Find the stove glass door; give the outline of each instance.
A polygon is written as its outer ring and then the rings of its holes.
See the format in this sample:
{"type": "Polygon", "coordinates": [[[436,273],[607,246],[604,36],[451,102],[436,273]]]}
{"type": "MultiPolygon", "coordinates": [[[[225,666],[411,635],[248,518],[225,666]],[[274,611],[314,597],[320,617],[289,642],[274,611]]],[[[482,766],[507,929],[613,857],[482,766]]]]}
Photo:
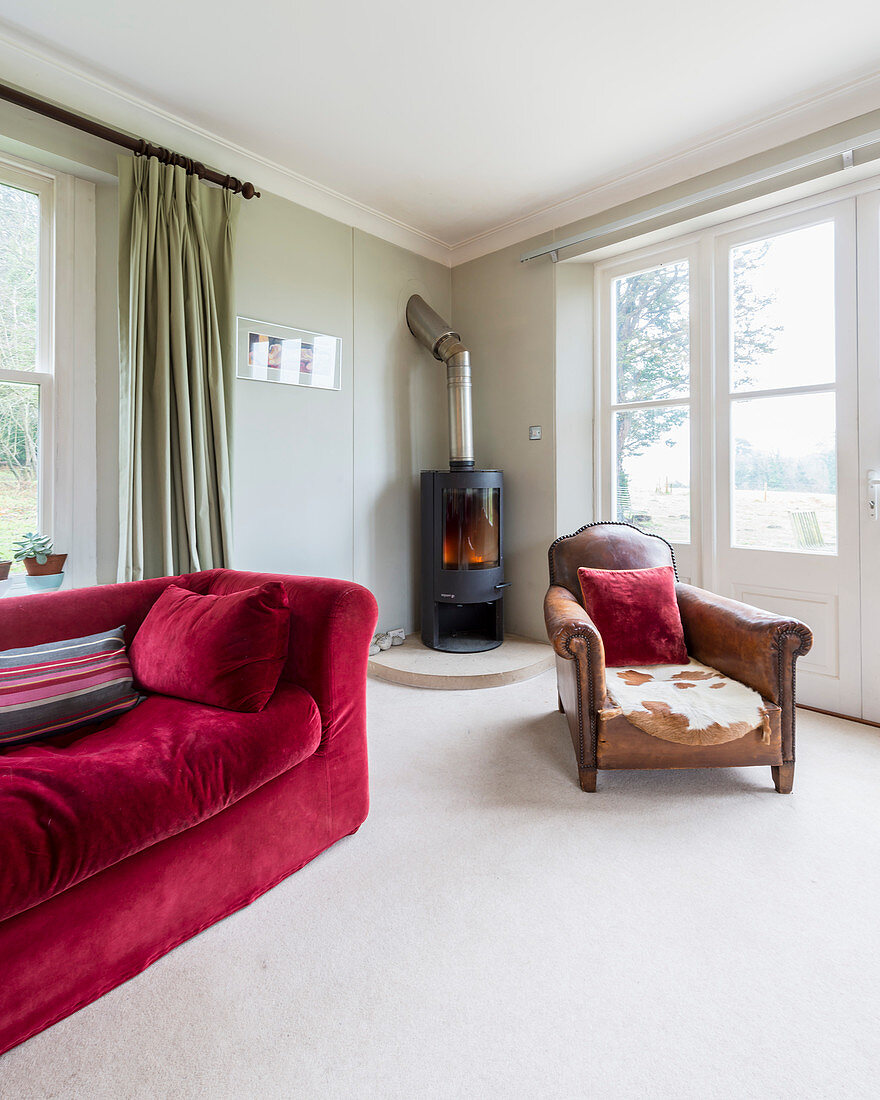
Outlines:
{"type": "Polygon", "coordinates": [[[443,489],[443,570],[473,570],[495,568],[500,565],[500,490],[496,487],[443,489]]]}

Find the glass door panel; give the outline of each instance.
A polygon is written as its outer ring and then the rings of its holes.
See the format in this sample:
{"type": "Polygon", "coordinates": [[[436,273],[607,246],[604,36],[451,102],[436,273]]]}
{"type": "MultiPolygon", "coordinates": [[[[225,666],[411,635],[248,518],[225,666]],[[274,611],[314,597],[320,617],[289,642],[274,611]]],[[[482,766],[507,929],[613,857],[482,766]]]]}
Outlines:
{"type": "Polygon", "coordinates": [[[732,331],[731,387],[734,392],[808,386],[835,381],[835,225],[829,221],[736,246],[730,250],[732,331]]]}
{"type": "Polygon", "coordinates": [[[690,543],[690,421],[688,406],[659,407],[615,411],[613,434],[615,458],[615,479],[614,518],[630,523],[675,543],[690,543]]]}
{"type": "Polygon", "coordinates": [[[740,400],[732,404],[732,452],[733,484],[731,498],[731,531],[733,547],[829,554],[837,553],[837,497],[836,404],[834,392],[822,392],[740,400]]]}
{"type": "Polygon", "coordinates": [[[620,277],[614,281],[614,404],[688,397],[690,377],[690,285],[688,260],[684,260],[620,277]]]}

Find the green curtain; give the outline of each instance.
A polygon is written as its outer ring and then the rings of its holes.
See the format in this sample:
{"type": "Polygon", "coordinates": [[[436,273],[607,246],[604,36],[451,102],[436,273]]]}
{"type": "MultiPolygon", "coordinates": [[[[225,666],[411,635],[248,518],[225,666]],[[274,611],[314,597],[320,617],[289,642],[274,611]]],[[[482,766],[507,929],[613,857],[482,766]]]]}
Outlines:
{"type": "Polygon", "coordinates": [[[231,552],[230,430],[234,344],[233,246],[241,196],[204,183],[180,167],[162,164],[154,158],[119,156],[120,476],[120,537],[118,579],[131,580],[229,565],[231,552]]]}

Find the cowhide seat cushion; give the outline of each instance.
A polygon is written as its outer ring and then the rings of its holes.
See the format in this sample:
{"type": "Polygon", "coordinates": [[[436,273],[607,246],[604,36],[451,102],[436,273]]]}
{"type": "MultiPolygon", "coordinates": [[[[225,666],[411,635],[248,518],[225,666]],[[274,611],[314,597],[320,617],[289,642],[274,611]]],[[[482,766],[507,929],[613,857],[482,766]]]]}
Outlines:
{"type": "Polygon", "coordinates": [[[756,691],[691,658],[687,665],[606,668],[608,704],[600,713],[600,719],[607,720],[621,714],[635,727],[662,740],[689,745],[715,745],[738,739],[756,728],[762,728],[764,742],[768,744],[770,736],[769,717],[761,697],[756,691]]]}

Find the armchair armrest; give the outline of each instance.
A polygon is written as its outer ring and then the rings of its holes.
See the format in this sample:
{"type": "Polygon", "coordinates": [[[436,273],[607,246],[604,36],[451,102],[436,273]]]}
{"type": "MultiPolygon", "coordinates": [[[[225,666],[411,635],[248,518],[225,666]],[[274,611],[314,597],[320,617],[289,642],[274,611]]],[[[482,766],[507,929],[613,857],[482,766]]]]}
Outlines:
{"type": "Polygon", "coordinates": [[[812,633],[806,625],[796,619],[781,617],[746,604],[689,585],[678,583],[677,595],[688,651],[691,656],[758,691],[763,697],[781,706],[794,704],[794,665],[796,658],[809,652],[812,645],[812,633]]]}
{"type": "Polygon", "coordinates": [[[809,628],[798,620],[779,616],[689,585],[677,584],[677,596],[689,654],[698,660],[747,685],[780,707],[783,763],[793,765],[795,753],[795,712],[796,700],[795,667],[797,657],[806,654],[812,646],[812,634],[809,628]]]}
{"type": "Polygon", "coordinates": [[[587,682],[592,688],[591,694],[594,708],[601,708],[605,700],[606,690],[604,646],[597,628],[584,608],[564,586],[550,585],[544,600],[545,624],[549,640],[558,656],[566,660],[576,660],[586,672],[587,682]]]}

